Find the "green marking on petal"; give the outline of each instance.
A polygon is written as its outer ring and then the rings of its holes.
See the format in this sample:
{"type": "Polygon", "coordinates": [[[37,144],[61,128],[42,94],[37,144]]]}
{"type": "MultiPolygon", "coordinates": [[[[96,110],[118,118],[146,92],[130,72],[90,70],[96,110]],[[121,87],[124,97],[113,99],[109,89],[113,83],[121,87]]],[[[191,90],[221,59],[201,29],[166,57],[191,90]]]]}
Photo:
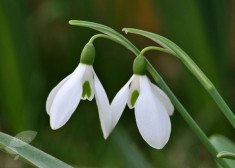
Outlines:
{"type": "Polygon", "coordinates": [[[130,101],[132,107],[134,107],[135,104],[137,99],[139,96],[139,91],[138,90],[134,90],[132,93],[130,101]]]}
{"type": "Polygon", "coordinates": [[[91,89],[89,81],[85,81],[83,85],[83,90],[82,97],[85,98],[86,94],[89,99],[91,95],[91,89]]]}

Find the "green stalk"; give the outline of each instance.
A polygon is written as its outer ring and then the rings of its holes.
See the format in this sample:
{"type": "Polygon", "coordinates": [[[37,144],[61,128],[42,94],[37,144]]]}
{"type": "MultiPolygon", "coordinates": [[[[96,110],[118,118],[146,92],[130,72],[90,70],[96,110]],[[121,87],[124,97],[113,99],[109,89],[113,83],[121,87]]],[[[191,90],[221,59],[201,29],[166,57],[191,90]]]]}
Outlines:
{"type": "Polygon", "coordinates": [[[209,93],[217,104],[225,116],[233,127],[234,129],[235,127],[235,116],[231,110],[225,102],[213,84],[201,70],[191,58],[179,47],[176,44],[162,36],[149,32],[141,30],[129,28],[124,28],[123,30],[127,33],[132,33],[142,35],[146,37],[151,39],[157,43],[161,45],[179,58],[194,75],[209,93]]]}
{"type": "MultiPolygon", "coordinates": [[[[200,128],[187,111],[179,101],[158,73],[146,58],[147,62],[147,69],[150,73],[154,79],[157,84],[164,90],[171,100],[172,102],[185,120],[192,129],[196,134],[209,151],[214,157],[217,161],[219,163],[225,168],[229,168],[229,167],[225,161],[216,157],[218,153],[205,134],[200,128]]],[[[150,46],[142,50],[139,54],[141,57],[146,51],[151,50],[155,50],[164,52],[170,54],[174,54],[168,50],[160,47],[154,47],[150,46]]],[[[114,38],[110,36],[102,34],[98,34],[91,37],[92,38],[88,41],[93,43],[95,39],[100,38],[104,38],[117,42],[117,39],[114,38]]]]}
{"type": "Polygon", "coordinates": [[[164,52],[168,54],[175,55],[176,57],[176,55],[167,49],[160,47],[150,46],[148,47],[147,47],[141,50],[140,54],[139,55],[139,56],[143,56],[145,52],[152,50],[154,50],[164,52]]]}
{"type": "Polygon", "coordinates": [[[94,40],[98,38],[105,38],[113,41],[117,43],[121,44],[119,41],[112,37],[104,34],[97,34],[93,36],[92,36],[89,41],[89,43],[94,43],[94,40]]]}

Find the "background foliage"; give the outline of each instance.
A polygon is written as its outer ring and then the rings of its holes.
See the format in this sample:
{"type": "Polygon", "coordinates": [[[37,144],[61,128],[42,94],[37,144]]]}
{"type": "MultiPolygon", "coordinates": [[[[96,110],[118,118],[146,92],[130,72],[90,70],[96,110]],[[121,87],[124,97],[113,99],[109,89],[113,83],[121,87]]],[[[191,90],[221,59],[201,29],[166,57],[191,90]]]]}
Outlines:
{"type": "MultiPolygon", "coordinates": [[[[133,111],[127,108],[115,130],[107,140],[103,140],[95,102],[82,101],[69,122],[63,127],[55,132],[51,130],[49,124],[49,118],[45,111],[45,102],[49,92],[60,80],[73,71],[79,62],[79,57],[82,49],[92,35],[97,32],[88,29],[70,26],[68,20],[75,19],[86,20],[104,24],[109,26],[120,32],[123,27],[132,27],[154,32],[165,36],[173,41],[186,51],[213,82],[232,110],[235,110],[234,89],[235,80],[234,76],[235,62],[234,56],[235,32],[235,2],[228,0],[223,1],[215,0],[211,1],[193,0],[189,1],[139,0],[126,1],[122,0],[73,0],[69,1],[55,0],[20,0],[16,1],[10,0],[1,0],[0,6],[0,131],[13,135],[25,130],[33,130],[39,132],[32,145],[74,166],[89,167],[206,167],[214,167],[215,163],[208,152],[177,112],[171,117],[172,125],[172,132],[170,140],[163,150],[156,150],[147,145],[141,137],[137,129],[133,111]]],[[[233,128],[229,124],[210,97],[198,82],[176,58],[157,52],[149,52],[148,57],[152,63],[162,75],[176,95],[202,128],[208,136],[217,133],[227,136],[234,140],[233,128]]],[[[95,69],[111,100],[115,94],[126,82],[132,74],[132,62],[134,58],[133,54],[119,45],[103,39],[95,41],[96,53],[95,69]]],[[[0,167],[27,167],[22,161],[14,161],[5,154],[0,153],[0,167]]],[[[131,35],[126,36],[140,49],[154,43],[142,37],[131,35]]]]}

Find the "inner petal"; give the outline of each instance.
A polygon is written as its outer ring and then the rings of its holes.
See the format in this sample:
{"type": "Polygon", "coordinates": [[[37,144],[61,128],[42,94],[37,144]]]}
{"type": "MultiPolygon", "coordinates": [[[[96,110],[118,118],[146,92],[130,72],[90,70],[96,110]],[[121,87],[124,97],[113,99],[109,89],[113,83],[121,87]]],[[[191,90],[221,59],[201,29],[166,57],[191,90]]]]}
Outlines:
{"type": "Polygon", "coordinates": [[[90,84],[88,80],[86,80],[83,84],[83,91],[82,96],[84,99],[87,98],[89,99],[91,96],[92,91],[91,88],[90,84]]]}
{"type": "Polygon", "coordinates": [[[138,90],[134,90],[132,93],[130,101],[132,107],[134,107],[135,104],[137,99],[139,96],[139,91],[138,90]]]}
{"type": "Polygon", "coordinates": [[[84,75],[82,79],[83,87],[83,91],[81,99],[83,100],[87,100],[86,99],[90,101],[94,98],[94,81],[93,68],[92,66],[84,65],[86,66],[86,70],[84,75]]]}
{"type": "Polygon", "coordinates": [[[139,76],[135,75],[132,82],[131,82],[130,86],[130,90],[128,98],[127,104],[130,109],[134,108],[136,100],[138,99],[140,87],[139,82],[139,76]]]}

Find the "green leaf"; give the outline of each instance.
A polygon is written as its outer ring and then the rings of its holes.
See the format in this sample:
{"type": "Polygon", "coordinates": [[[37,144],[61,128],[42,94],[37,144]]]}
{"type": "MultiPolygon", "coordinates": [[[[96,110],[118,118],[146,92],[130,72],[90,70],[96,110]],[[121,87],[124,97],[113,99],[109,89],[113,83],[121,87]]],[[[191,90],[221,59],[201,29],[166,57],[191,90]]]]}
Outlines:
{"type": "Polygon", "coordinates": [[[112,37],[120,44],[124,46],[135,54],[138,55],[139,53],[138,49],[128,40],[123,36],[119,33],[113,29],[107,26],[100,24],[92,22],[83,21],[77,20],[70,20],[68,24],[78,26],[90,28],[101,32],[108,35],[112,37]]]}
{"type": "Polygon", "coordinates": [[[15,159],[19,159],[18,158],[34,166],[42,168],[71,168],[73,167],[69,165],[46,153],[32,146],[25,142],[18,139],[17,140],[17,145],[11,145],[12,140],[13,141],[16,141],[16,138],[1,132],[0,133],[0,150],[9,154],[15,156],[15,159]]]}
{"type": "MultiPolygon", "coordinates": [[[[226,151],[234,154],[235,152],[235,144],[230,140],[224,136],[220,135],[214,135],[210,137],[210,140],[211,142],[214,146],[218,153],[222,151],[226,151]]],[[[233,160],[228,159],[224,159],[225,163],[226,161],[227,163],[230,167],[235,167],[235,161],[233,160]]],[[[217,156],[218,158],[218,155],[217,156]]]]}

